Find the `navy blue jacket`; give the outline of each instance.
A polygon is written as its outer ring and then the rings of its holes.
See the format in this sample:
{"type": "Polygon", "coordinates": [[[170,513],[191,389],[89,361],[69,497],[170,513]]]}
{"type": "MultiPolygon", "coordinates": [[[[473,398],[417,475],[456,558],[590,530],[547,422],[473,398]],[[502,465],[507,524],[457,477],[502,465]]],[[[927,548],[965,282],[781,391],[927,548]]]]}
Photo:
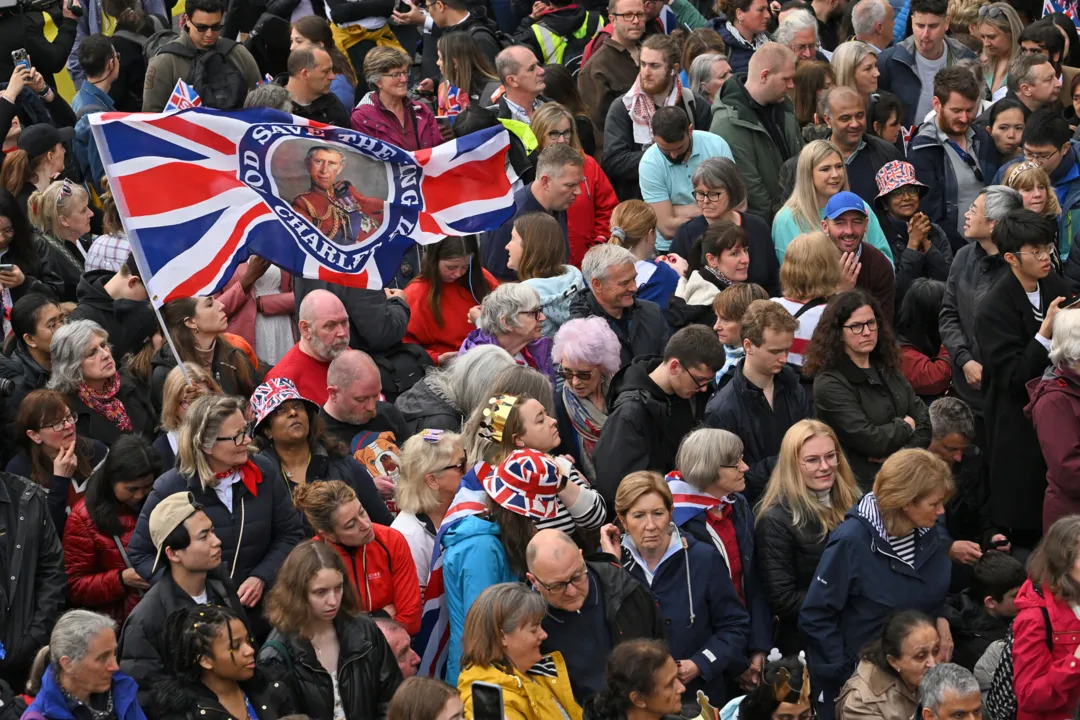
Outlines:
{"type": "MultiPolygon", "coordinates": [[[[733,517],[739,550],[742,560],[743,590],[750,619],[749,652],[769,652],[773,646],[772,613],[763,587],[757,573],[754,546],[754,520],[751,507],[743,495],[737,493],[733,517]]],[[[680,529],[697,540],[715,547],[715,543],[707,525],[704,513],[700,513],[684,522],[680,529]]],[[[726,577],[730,578],[730,573],[725,563],[721,568],[726,577]]],[[[747,668],[748,664],[738,670],[738,674],[747,668]]]]}
{"type": "Polygon", "coordinates": [[[566,211],[550,212],[543,207],[532,193],[530,183],[516,192],[514,196],[515,211],[513,216],[496,230],[484,232],[480,239],[480,250],[483,267],[501,282],[518,282],[517,273],[507,267],[508,253],[506,246],[510,240],[514,222],[518,216],[533,212],[541,212],[549,214],[558,221],[567,244],[567,258],[569,254],[567,215],[566,211]]]}
{"type": "Polygon", "coordinates": [[[740,38],[735,38],[726,26],[727,20],[723,16],[711,19],[708,26],[718,33],[724,41],[725,50],[733,73],[738,74],[747,74],[750,57],[754,54],[754,48],[750,47],[740,38]]]}
{"type": "Polygon", "coordinates": [[[869,642],[877,638],[887,618],[895,611],[914,609],[936,618],[942,614],[951,578],[951,562],[936,525],[917,538],[913,567],[900,560],[880,530],[860,510],[869,503],[877,514],[876,504],[871,493],[848,512],[846,518],[831,535],[806,596],[799,617],[799,630],[803,638],[816,695],[819,689],[825,693],[826,707],[855,669],[860,650],[869,642]]]}
{"type": "MultiPolygon", "coordinates": [[[[877,84],[880,90],[890,92],[898,96],[902,102],[906,114],[900,119],[904,126],[910,127],[919,125],[923,120],[915,116],[922,85],[915,66],[916,62],[913,36],[909,37],[900,43],[882,51],[877,60],[880,76],[877,84]]],[[[948,66],[958,60],[976,57],[973,52],[952,38],[945,38],[946,51],[949,55],[948,66]]]]}
{"type": "Polygon", "coordinates": [[[685,687],[684,699],[694,702],[697,690],[702,690],[714,705],[726,703],[726,676],[731,677],[741,673],[746,665],[746,649],[750,622],[732,583],[722,556],[708,543],[699,542],[687,534],[682,534],[683,547],[665,557],[656,569],[651,586],[646,582],[644,569],[627,549],[623,554],[624,568],[636,579],[650,589],[658,604],[660,619],[666,633],[668,646],[673,658],[692,660],[701,671],[700,676],[685,687]]]}

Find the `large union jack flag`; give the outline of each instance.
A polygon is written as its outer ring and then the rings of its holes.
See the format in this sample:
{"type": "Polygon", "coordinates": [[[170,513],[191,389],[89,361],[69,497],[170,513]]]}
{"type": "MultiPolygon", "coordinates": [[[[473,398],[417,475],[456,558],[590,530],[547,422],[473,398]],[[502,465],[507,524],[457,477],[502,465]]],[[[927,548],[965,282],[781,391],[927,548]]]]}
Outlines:
{"type": "Polygon", "coordinates": [[[513,194],[519,180],[507,162],[508,135],[501,127],[483,130],[430,149],[410,152],[353,131],[327,126],[263,107],[231,112],[194,108],[171,113],[154,114],[100,113],[89,118],[133,252],[143,272],[152,302],[158,306],[175,298],[215,293],[231,278],[238,264],[254,253],[298,277],[326,280],[345,286],[378,289],[397,272],[404,252],[414,243],[429,244],[450,235],[463,235],[497,228],[513,214],[513,194]],[[297,198],[318,195],[310,152],[317,146],[337,154],[346,168],[352,165],[350,181],[333,185],[333,193],[345,210],[320,217],[330,191],[322,193],[323,208],[297,198]],[[367,213],[373,203],[380,209],[377,222],[367,213]],[[287,177],[304,174],[302,188],[287,177]],[[340,228],[363,228],[351,235],[340,228]],[[317,212],[296,210],[301,204],[317,212]]]}

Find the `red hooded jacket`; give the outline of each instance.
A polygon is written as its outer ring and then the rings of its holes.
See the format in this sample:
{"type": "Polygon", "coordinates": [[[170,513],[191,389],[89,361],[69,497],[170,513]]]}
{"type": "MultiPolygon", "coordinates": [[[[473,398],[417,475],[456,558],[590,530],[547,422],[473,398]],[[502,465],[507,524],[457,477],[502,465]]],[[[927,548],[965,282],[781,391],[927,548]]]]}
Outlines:
{"type": "Polygon", "coordinates": [[[399,531],[373,523],[374,540],[359,548],[346,547],[330,541],[320,535],[315,536],[335,549],[341,557],[362,610],[368,613],[374,613],[392,605],[394,610],[391,617],[402,625],[411,637],[420,631],[422,606],[419,582],[410,548],[403,535],[399,531]]]}
{"type": "Polygon", "coordinates": [[[1014,688],[1018,707],[1016,720],[1059,720],[1072,717],[1080,698],[1080,661],[1074,655],[1080,643],[1080,621],[1067,602],[1057,598],[1044,589],[1042,596],[1037,593],[1030,579],[1022,585],[1015,602],[1019,611],[1013,623],[1013,650],[1014,688]],[[1046,623],[1040,607],[1045,608],[1052,632],[1052,649],[1048,648],[1046,623]]]}
{"type": "Polygon", "coordinates": [[[584,155],[584,177],[580,187],[580,193],[567,212],[569,251],[569,264],[579,268],[586,252],[595,245],[605,242],[610,235],[610,221],[612,213],[618,202],[614,189],[597,161],[590,156],[584,155]]]}
{"type": "MultiPolygon", "coordinates": [[[[120,626],[141,598],[138,591],[123,585],[120,579],[122,571],[127,567],[112,536],[104,534],[92,521],[82,499],[72,509],[67,521],[63,537],[64,564],[67,577],[67,596],[73,606],[83,607],[111,616],[120,626]]],[[[139,517],[124,505],[118,510],[118,519],[123,531],[119,538],[126,549],[139,517]]]]}
{"type": "Polygon", "coordinates": [[[1032,419],[1047,466],[1047,485],[1042,512],[1044,534],[1056,520],[1067,515],[1080,513],[1080,376],[1069,367],[1058,370],[1050,370],[1041,378],[1031,380],[1027,384],[1030,402],[1024,409],[1026,415],[1032,419]]]}

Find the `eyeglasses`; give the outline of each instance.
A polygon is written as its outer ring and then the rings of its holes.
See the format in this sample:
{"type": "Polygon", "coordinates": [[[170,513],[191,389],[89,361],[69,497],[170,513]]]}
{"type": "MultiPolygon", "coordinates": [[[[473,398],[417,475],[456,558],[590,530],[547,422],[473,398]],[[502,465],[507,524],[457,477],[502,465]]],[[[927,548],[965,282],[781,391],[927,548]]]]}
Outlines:
{"type": "Polygon", "coordinates": [[[562,594],[568,589],[570,585],[578,586],[583,580],[587,579],[588,573],[587,566],[583,567],[566,581],[554,583],[549,585],[534,577],[537,583],[550,593],[555,594],[562,594]]]}
{"type": "Polygon", "coordinates": [[[878,323],[876,319],[865,322],[856,322],[842,326],[851,332],[855,335],[862,335],[866,331],[875,332],[878,328],[878,323]]]}
{"type": "Polygon", "coordinates": [[[625,13],[611,13],[611,17],[616,18],[623,18],[629,22],[643,22],[646,16],[645,13],[639,12],[629,12],[625,13]]]}
{"type": "Polygon", "coordinates": [[[552,130],[548,131],[547,136],[549,140],[556,141],[564,139],[568,140],[572,138],[572,128],[564,131],[552,130]]]}
{"type": "Polygon", "coordinates": [[[1045,248],[1037,251],[1016,251],[1012,254],[1019,255],[1032,255],[1035,260],[1040,261],[1044,261],[1050,258],[1053,252],[1048,248],[1045,248]]]}
{"type": "Polygon", "coordinates": [[[252,431],[252,427],[248,425],[234,436],[216,437],[215,440],[219,442],[232,441],[235,446],[240,447],[248,443],[244,442],[253,438],[252,431]]]}
{"type": "Polygon", "coordinates": [[[463,474],[466,472],[467,464],[467,458],[464,454],[458,463],[440,468],[437,472],[443,472],[449,470],[456,470],[463,474]]]}
{"type": "Polygon", "coordinates": [[[683,370],[695,383],[697,389],[702,389],[710,385],[713,381],[715,377],[700,378],[696,376],[684,367],[683,370]]]}
{"type": "Polygon", "coordinates": [[[224,23],[220,22],[209,25],[200,24],[189,21],[191,26],[199,33],[216,32],[221,31],[224,23]]]}
{"type": "Polygon", "coordinates": [[[718,466],[719,468],[734,469],[738,469],[743,463],[743,457],[741,454],[736,460],[734,464],[723,464],[718,466]]]}
{"type": "Polygon", "coordinates": [[[1024,157],[1029,160],[1042,163],[1047,161],[1055,155],[1059,153],[1060,149],[1055,150],[1049,153],[1038,153],[1029,151],[1027,148],[1023,148],[1023,153],[1024,157]]]}
{"type": "Polygon", "coordinates": [[[823,466],[833,467],[838,464],[839,455],[835,450],[820,457],[816,456],[809,457],[800,461],[802,465],[808,468],[814,468],[823,466]]]}
{"type": "Polygon", "coordinates": [[[533,317],[533,319],[539,322],[542,317],[542,311],[540,308],[531,310],[521,311],[517,314],[524,315],[528,315],[533,317]]]}
{"type": "Polygon", "coordinates": [[[894,190],[891,194],[892,196],[897,198],[912,197],[920,197],[920,192],[918,187],[913,185],[906,185],[894,190]]]}
{"type": "Polygon", "coordinates": [[[76,423],[76,419],[69,412],[64,418],[59,421],[45,427],[47,427],[55,432],[61,432],[69,425],[74,426],[76,423]]]}
{"type": "Polygon", "coordinates": [[[721,196],[724,194],[725,190],[709,191],[704,191],[694,190],[692,194],[696,202],[701,202],[706,201],[713,203],[718,202],[721,196]]]}
{"type": "Polygon", "coordinates": [[[408,79],[408,70],[403,70],[401,71],[382,73],[381,76],[384,77],[396,79],[408,79]]]}
{"type": "Polygon", "coordinates": [[[566,381],[569,382],[578,379],[584,382],[591,381],[594,375],[595,370],[581,371],[575,371],[563,368],[559,371],[559,375],[566,381]]]}
{"type": "Polygon", "coordinates": [[[797,45],[791,46],[791,50],[798,55],[807,52],[815,55],[820,47],[818,43],[810,43],[803,45],[797,45]]]}

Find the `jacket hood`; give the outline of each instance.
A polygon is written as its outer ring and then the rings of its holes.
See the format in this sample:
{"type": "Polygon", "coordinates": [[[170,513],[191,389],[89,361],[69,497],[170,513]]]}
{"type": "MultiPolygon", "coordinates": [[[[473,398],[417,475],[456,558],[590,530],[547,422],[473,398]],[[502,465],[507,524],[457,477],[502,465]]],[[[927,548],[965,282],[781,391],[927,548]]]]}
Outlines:
{"type": "Polygon", "coordinates": [[[450,399],[437,392],[425,379],[417,383],[411,388],[397,398],[394,404],[405,416],[424,417],[441,414],[460,415],[462,411],[452,403],[450,399]]]}
{"type": "Polygon", "coordinates": [[[152,368],[163,367],[170,370],[177,365],[176,359],[172,354],[167,345],[164,345],[154,356],[151,361],[152,368]]]}
{"type": "Polygon", "coordinates": [[[721,288],[711,279],[706,276],[706,272],[694,270],[687,279],[680,281],[674,295],[692,306],[711,306],[716,295],[721,292],[721,288]]]}
{"type": "Polygon", "coordinates": [[[1066,367],[1059,369],[1049,367],[1041,378],[1036,378],[1027,382],[1026,386],[1030,400],[1024,408],[1024,414],[1030,418],[1037,402],[1046,395],[1054,393],[1062,393],[1072,397],[1076,402],[1080,403],[1080,376],[1073,369],[1066,367]]]}
{"type": "Polygon", "coordinates": [[[80,278],[76,293],[78,304],[84,304],[106,312],[111,312],[113,304],[113,298],[104,290],[104,285],[115,274],[107,270],[99,270],[86,273],[80,278]]]}
{"type": "Polygon", "coordinates": [[[608,407],[613,407],[618,396],[625,392],[641,391],[662,401],[665,397],[665,393],[648,375],[664,361],[660,355],[636,357],[629,365],[623,368],[612,378],[607,397],[608,407]]]}
{"type": "Polygon", "coordinates": [[[529,22],[528,26],[541,22],[554,33],[562,37],[571,37],[585,21],[587,11],[582,7],[576,4],[572,4],[564,7],[545,10],[542,15],[534,21],[529,22]]]}
{"type": "Polygon", "coordinates": [[[721,106],[725,106],[739,115],[752,112],[749,95],[745,88],[745,77],[734,73],[721,87],[714,100],[714,110],[721,106]]]}
{"type": "Polygon", "coordinates": [[[1015,605],[1019,611],[1026,608],[1048,607],[1053,605],[1052,599],[1048,599],[1042,591],[1037,591],[1031,579],[1029,577],[1021,587],[1017,594],[1015,601],[1015,605]]]}
{"type": "Polygon", "coordinates": [[[586,288],[583,276],[579,269],[570,265],[564,265],[562,274],[546,278],[533,278],[527,281],[528,285],[537,291],[541,300],[541,305],[547,305],[565,298],[576,298],[580,291],[586,288]]]}
{"type": "Polygon", "coordinates": [[[452,526],[444,535],[442,541],[444,547],[449,547],[478,535],[488,535],[497,537],[501,535],[499,527],[496,523],[486,520],[478,515],[468,516],[452,526]]]}

